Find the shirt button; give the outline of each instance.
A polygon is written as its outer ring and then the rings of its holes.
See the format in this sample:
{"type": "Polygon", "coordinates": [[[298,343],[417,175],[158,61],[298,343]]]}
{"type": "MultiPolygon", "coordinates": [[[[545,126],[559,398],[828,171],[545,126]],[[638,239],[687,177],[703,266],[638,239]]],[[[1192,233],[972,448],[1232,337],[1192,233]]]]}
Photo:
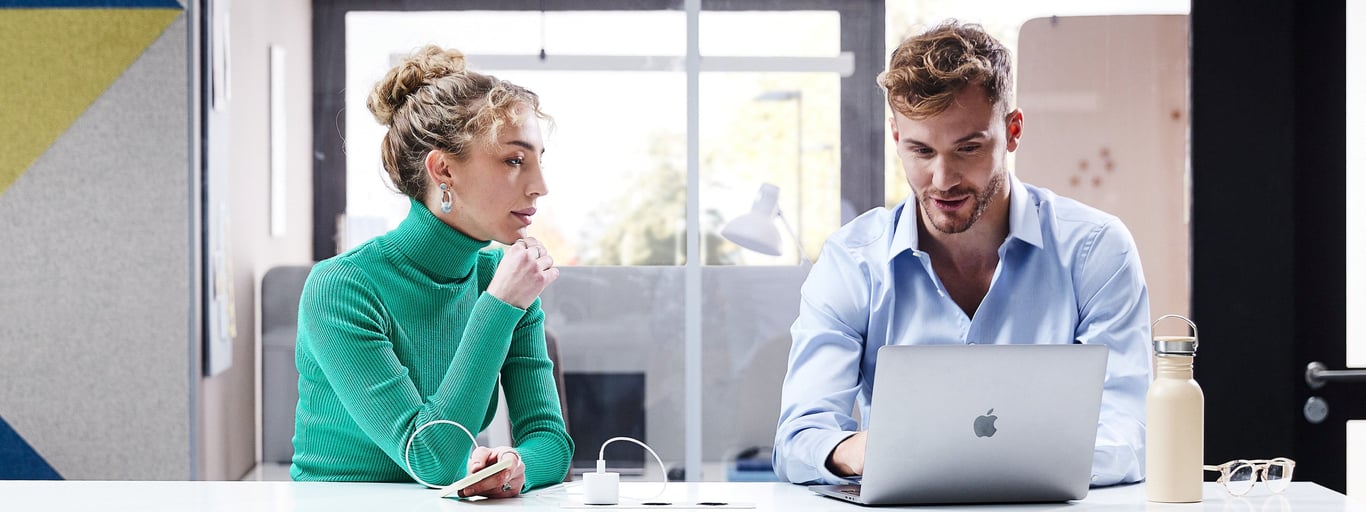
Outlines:
{"type": "Polygon", "coordinates": [[[967,344],[970,345],[974,345],[977,343],[970,341],[968,341],[967,344]]]}

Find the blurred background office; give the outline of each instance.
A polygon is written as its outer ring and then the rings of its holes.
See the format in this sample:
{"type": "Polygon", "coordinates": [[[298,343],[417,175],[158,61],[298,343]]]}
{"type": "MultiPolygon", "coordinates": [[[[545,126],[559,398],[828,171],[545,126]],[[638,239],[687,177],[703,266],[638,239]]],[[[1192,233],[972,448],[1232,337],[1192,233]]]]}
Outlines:
{"type": "MultiPolygon", "coordinates": [[[[1366,384],[1310,385],[1303,376],[1310,361],[1335,369],[1366,367],[1366,268],[1366,149],[1348,144],[1366,133],[1366,8],[1358,1],[1117,0],[1113,1],[526,0],[132,1],[0,3],[0,291],[0,478],[137,479],[287,478],[294,396],[292,306],[308,266],[393,228],[406,212],[404,198],[386,188],[377,152],[381,129],[366,114],[363,95],[398,58],[426,42],[463,50],[473,67],[536,90],[557,126],[546,136],[548,195],[530,232],[553,250],[563,275],[543,296],[547,329],[555,338],[577,468],[591,465],[598,443],[613,435],[635,435],[655,447],[676,479],[764,480],[800,285],[826,237],[864,210],[897,204],[910,193],[885,131],[888,110],[874,79],[897,40],[949,17],[981,24],[1016,52],[1018,102],[1030,128],[1011,164],[1021,178],[1117,214],[1136,236],[1152,296],[1152,314],[1192,314],[1202,333],[1196,374],[1207,394],[1206,462],[1288,456],[1300,461],[1295,475],[1356,496],[1366,494],[1366,384]],[[762,183],[776,185],[778,205],[792,228],[777,256],[744,250],[720,235],[725,222],[745,213],[762,183]]],[[[607,452],[616,468],[657,479],[640,449],[620,442],[607,452]]]]}

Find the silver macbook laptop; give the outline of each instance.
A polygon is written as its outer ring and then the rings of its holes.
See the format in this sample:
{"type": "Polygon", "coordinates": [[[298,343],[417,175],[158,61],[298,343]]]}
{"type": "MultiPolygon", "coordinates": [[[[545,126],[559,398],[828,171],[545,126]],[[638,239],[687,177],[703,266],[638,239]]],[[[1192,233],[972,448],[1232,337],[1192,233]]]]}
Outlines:
{"type": "Polygon", "coordinates": [[[861,485],[821,485],[808,487],[821,494],[866,505],[1049,502],[1083,499],[1088,491],[1108,350],[1105,345],[932,345],[884,346],[879,351],[861,485]]]}

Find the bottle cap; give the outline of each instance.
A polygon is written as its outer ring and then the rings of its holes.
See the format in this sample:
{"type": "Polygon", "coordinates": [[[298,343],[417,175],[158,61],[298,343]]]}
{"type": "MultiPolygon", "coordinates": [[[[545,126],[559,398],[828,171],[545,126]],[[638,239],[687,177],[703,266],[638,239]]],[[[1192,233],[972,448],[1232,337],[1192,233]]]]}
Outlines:
{"type": "Polygon", "coordinates": [[[1155,354],[1160,355],[1194,356],[1198,345],[1198,341],[1195,337],[1183,336],[1156,336],[1153,340],[1153,347],[1155,354]]]}
{"type": "Polygon", "coordinates": [[[1193,322],[1184,316],[1173,314],[1167,314],[1153,322],[1153,327],[1164,319],[1177,318],[1186,322],[1191,328],[1193,336],[1154,336],[1152,341],[1154,353],[1159,356],[1165,355],[1182,356],[1194,356],[1198,345],[1198,330],[1193,322]]]}

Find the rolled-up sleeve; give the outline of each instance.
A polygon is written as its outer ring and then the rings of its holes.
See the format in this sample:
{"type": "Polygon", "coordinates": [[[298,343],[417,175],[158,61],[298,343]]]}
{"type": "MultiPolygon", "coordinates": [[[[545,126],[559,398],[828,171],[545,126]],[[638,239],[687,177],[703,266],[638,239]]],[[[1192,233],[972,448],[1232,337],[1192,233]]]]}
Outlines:
{"type": "Polygon", "coordinates": [[[835,475],[826,468],[825,462],[835,446],[857,432],[858,424],[851,415],[861,384],[860,364],[867,327],[869,284],[865,265],[835,240],[830,240],[826,245],[803,286],[799,315],[792,328],[793,343],[782,393],[781,410],[773,454],[775,471],[778,477],[794,483],[844,483],[852,481],[835,475]]]}

